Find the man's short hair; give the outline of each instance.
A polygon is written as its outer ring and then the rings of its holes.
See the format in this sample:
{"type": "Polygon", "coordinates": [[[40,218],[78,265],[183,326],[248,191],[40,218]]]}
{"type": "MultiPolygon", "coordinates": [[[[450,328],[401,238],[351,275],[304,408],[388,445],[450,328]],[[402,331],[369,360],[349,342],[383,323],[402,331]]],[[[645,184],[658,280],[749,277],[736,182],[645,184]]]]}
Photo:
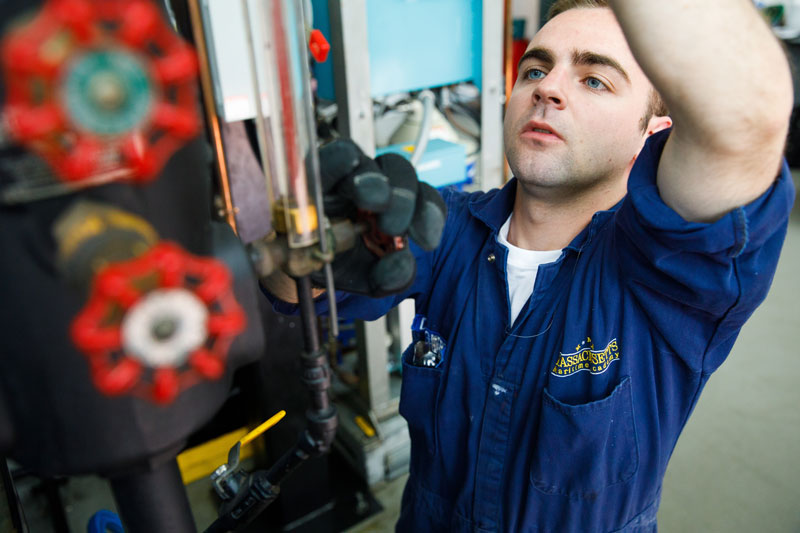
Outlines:
{"type": "MultiPolygon", "coordinates": [[[[591,8],[609,8],[608,0],[556,0],[549,9],[547,16],[547,21],[551,20],[556,16],[564,12],[572,9],[591,8]]],[[[640,121],[640,127],[645,134],[649,121],[653,116],[665,116],[669,114],[668,108],[657,90],[652,89],[645,112],[640,121]]]]}
{"type": "Polygon", "coordinates": [[[560,14],[571,9],[582,8],[605,8],[609,7],[607,0],[556,0],[550,8],[547,15],[547,19],[548,21],[560,14]]]}

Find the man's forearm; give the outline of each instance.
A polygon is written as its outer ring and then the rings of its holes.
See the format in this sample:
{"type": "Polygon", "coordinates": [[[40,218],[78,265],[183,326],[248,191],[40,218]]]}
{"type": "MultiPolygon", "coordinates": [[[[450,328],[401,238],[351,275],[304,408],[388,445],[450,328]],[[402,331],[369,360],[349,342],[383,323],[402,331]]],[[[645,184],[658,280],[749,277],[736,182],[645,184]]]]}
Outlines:
{"type": "Polygon", "coordinates": [[[791,108],[793,98],[791,79],[784,54],[771,32],[749,0],[609,0],[637,60],[665,100],[677,126],[688,126],[703,142],[720,141],[746,142],[749,134],[759,135],[782,127],[791,108]]]}

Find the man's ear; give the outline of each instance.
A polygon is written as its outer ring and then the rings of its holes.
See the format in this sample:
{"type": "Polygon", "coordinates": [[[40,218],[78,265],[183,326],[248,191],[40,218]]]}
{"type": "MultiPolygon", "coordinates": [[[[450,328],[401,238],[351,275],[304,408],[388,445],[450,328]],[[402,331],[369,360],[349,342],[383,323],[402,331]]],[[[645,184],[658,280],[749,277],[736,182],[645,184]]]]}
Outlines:
{"type": "Polygon", "coordinates": [[[654,116],[649,119],[648,126],[643,136],[642,136],[638,151],[631,161],[629,169],[632,168],[633,164],[638,156],[638,154],[644,146],[649,137],[659,131],[672,127],[673,123],[671,118],[668,116],[654,116]]]}
{"type": "Polygon", "coordinates": [[[673,124],[671,118],[668,116],[654,116],[649,119],[647,130],[647,136],[653,135],[655,133],[666,129],[672,127],[673,124]]]}

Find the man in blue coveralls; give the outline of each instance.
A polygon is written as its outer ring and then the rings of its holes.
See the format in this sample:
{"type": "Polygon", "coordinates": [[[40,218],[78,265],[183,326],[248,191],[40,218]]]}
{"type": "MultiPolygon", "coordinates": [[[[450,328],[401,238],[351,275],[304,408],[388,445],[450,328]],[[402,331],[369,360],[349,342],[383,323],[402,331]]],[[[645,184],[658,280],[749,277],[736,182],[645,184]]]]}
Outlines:
{"type": "MultiPolygon", "coordinates": [[[[397,295],[378,298],[338,293],[342,315],[369,319],[381,315],[405,297],[416,298],[415,342],[404,354],[400,412],[408,421],[412,444],[410,472],[397,528],[401,531],[449,531],[634,532],[655,531],[662,478],[677,439],[709,376],[725,360],[743,323],[764,298],[773,277],[794,196],[789,171],[780,161],[792,102],[791,75],[779,45],[748,0],[608,0],[559,0],[523,57],[505,116],[505,151],[515,178],[500,190],[470,194],[444,190],[447,216],[439,247],[430,252],[411,244],[417,272],[397,295]]],[[[340,288],[384,295],[402,287],[381,287],[381,276],[365,276],[359,266],[377,258],[367,254],[338,265],[340,288]]],[[[356,164],[344,165],[324,149],[321,155],[328,183],[350,178],[347,198],[368,172],[356,164]]],[[[266,283],[277,309],[291,312],[292,290],[277,277],[266,283]]],[[[435,223],[410,232],[415,239],[432,227],[425,249],[440,237],[435,223]]],[[[398,165],[378,162],[379,169],[393,184],[398,165]]]]}

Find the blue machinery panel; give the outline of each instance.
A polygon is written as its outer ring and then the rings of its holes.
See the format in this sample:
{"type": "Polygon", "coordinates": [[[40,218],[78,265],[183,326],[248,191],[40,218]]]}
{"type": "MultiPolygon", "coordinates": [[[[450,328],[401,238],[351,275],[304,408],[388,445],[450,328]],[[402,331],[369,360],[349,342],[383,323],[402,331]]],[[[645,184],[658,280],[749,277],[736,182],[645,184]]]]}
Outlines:
{"type": "MultiPolygon", "coordinates": [[[[431,139],[416,168],[419,178],[434,187],[438,188],[450,185],[461,185],[471,182],[466,163],[465,150],[463,145],[438,139],[431,139]]],[[[397,144],[376,150],[376,156],[391,152],[400,154],[408,160],[413,152],[413,145],[397,144]]]]}
{"type": "MultiPolygon", "coordinates": [[[[482,0],[367,0],[368,39],[371,94],[375,97],[399,92],[410,91],[467,81],[471,81],[480,86],[481,77],[482,13],[482,0]]],[[[315,67],[318,81],[318,94],[325,99],[334,100],[332,59],[315,67]]],[[[330,40],[330,26],[328,14],[328,0],[312,0],[315,26],[330,40]]]]}

